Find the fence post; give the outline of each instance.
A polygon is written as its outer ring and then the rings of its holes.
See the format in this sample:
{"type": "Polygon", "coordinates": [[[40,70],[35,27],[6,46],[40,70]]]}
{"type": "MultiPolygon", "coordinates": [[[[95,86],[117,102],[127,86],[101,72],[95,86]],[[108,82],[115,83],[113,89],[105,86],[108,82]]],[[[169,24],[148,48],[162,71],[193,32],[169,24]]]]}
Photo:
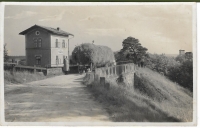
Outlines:
{"type": "Polygon", "coordinates": [[[15,71],[15,67],[13,65],[11,73],[13,75],[15,71]]]}
{"type": "Polygon", "coordinates": [[[124,73],[126,73],[126,65],[124,65],[124,73]]]}
{"type": "Polygon", "coordinates": [[[103,88],[105,85],[105,77],[100,77],[100,84],[103,88]]]}
{"type": "Polygon", "coordinates": [[[35,69],[36,65],[34,65],[34,75],[36,72],[36,67],[35,69]]]}
{"type": "Polygon", "coordinates": [[[113,75],[113,69],[114,68],[110,67],[110,75],[113,75]]]}
{"type": "Polygon", "coordinates": [[[91,62],[90,67],[91,72],[92,71],[92,67],[93,67],[91,62]]]}
{"type": "Polygon", "coordinates": [[[106,83],[104,87],[105,88],[109,90],[110,88],[110,83],[106,83]]]}

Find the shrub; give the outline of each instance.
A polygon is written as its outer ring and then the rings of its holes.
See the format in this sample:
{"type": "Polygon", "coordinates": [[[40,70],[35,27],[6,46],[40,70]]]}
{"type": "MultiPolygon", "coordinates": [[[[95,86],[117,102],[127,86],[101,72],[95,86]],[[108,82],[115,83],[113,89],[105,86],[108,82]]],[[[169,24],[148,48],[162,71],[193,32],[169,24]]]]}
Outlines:
{"type": "Polygon", "coordinates": [[[147,63],[147,67],[156,71],[160,73],[162,72],[165,75],[171,80],[178,83],[179,84],[184,87],[187,88],[192,91],[193,89],[193,64],[192,59],[185,59],[185,57],[184,55],[180,55],[175,58],[171,57],[168,57],[163,54],[162,55],[154,54],[149,54],[149,60],[147,63]]]}
{"type": "Polygon", "coordinates": [[[189,91],[193,91],[193,62],[188,60],[186,61],[184,61],[180,66],[174,67],[171,69],[168,75],[169,79],[170,79],[175,82],[179,83],[180,85],[189,89],[191,90],[189,91]]]}
{"type": "Polygon", "coordinates": [[[185,60],[185,55],[179,55],[174,59],[177,61],[181,63],[183,63],[186,59],[185,60]]]}
{"type": "Polygon", "coordinates": [[[161,73],[161,72],[165,74],[163,75],[167,75],[168,73],[172,68],[180,65],[180,63],[176,61],[173,57],[168,57],[163,54],[162,55],[154,54],[149,54],[148,62],[147,60],[146,62],[146,66],[160,73],[161,73]]]}

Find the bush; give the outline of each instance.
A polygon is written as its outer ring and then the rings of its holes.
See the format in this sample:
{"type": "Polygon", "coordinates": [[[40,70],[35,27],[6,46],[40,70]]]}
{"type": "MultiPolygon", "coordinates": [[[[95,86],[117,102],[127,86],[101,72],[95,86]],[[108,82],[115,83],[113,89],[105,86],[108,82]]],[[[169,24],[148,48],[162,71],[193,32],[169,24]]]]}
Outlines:
{"type": "Polygon", "coordinates": [[[193,91],[193,62],[188,60],[186,61],[185,61],[179,66],[175,67],[171,69],[168,75],[169,79],[170,79],[175,82],[179,83],[180,85],[189,89],[191,90],[189,91],[193,91]]]}
{"type": "Polygon", "coordinates": [[[189,89],[191,92],[193,89],[193,63],[192,59],[185,59],[185,57],[184,55],[180,55],[175,58],[171,57],[168,57],[162,54],[163,55],[153,54],[149,54],[149,60],[147,63],[147,67],[156,71],[160,73],[162,72],[165,75],[171,80],[178,83],[179,84],[184,87],[189,89]]]}
{"type": "Polygon", "coordinates": [[[180,63],[176,61],[173,57],[168,57],[163,54],[162,55],[154,54],[149,54],[148,62],[147,60],[146,62],[146,66],[153,70],[157,71],[157,72],[161,73],[161,72],[165,74],[163,75],[168,75],[168,71],[169,73],[172,68],[180,65],[180,63]]]}
{"type": "Polygon", "coordinates": [[[109,47],[105,46],[96,45],[88,43],[84,43],[79,46],[75,47],[75,48],[72,53],[72,59],[75,63],[88,64],[93,63],[95,66],[100,67],[108,65],[108,66],[113,64],[115,60],[113,52],[109,47]]]}
{"type": "Polygon", "coordinates": [[[181,63],[183,63],[186,59],[185,60],[185,55],[179,55],[174,59],[177,61],[181,63]]]}

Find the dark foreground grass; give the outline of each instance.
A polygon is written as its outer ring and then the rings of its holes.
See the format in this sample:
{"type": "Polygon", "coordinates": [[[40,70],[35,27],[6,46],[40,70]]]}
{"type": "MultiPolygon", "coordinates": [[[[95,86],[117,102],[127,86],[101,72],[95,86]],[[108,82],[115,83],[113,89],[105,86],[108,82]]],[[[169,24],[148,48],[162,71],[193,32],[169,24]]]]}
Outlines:
{"type": "Polygon", "coordinates": [[[138,71],[139,75],[135,77],[135,85],[134,89],[132,88],[125,88],[118,85],[113,81],[111,82],[111,86],[109,90],[102,87],[98,85],[93,84],[93,86],[88,87],[89,91],[92,93],[96,100],[102,104],[109,114],[111,120],[118,122],[192,122],[192,114],[193,109],[192,94],[186,90],[175,84],[164,77],[148,69],[142,69],[138,71]]]}

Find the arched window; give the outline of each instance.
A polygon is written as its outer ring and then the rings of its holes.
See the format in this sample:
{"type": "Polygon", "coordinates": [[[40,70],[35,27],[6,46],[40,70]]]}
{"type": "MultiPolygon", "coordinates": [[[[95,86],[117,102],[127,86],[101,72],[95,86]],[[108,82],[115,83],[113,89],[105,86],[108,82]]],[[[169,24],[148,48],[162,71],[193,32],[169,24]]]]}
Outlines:
{"type": "Polygon", "coordinates": [[[56,39],[56,48],[58,48],[58,39],[56,39]]]}
{"type": "Polygon", "coordinates": [[[34,44],[36,49],[38,47],[37,44],[37,39],[34,39],[34,44]]]}
{"type": "Polygon", "coordinates": [[[38,47],[42,47],[42,39],[40,37],[38,40],[38,47]]]}
{"type": "Polygon", "coordinates": [[[63,40],[62,45],[63,48],[65,48],[65,40],[63,40]]]}

